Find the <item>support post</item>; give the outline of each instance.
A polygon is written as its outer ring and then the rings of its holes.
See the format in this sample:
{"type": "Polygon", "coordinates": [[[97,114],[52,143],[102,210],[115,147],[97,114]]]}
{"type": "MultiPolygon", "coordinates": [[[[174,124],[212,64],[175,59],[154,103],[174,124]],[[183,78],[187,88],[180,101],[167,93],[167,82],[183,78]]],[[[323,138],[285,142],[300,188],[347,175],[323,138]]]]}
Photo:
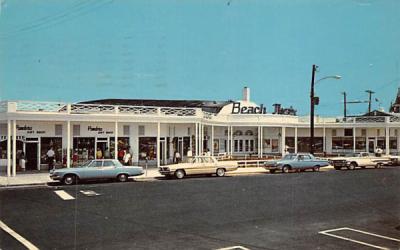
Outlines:
{"type": "Polygon", "coordinates": [[[214,125],[212,125],[211,128],[211,156],[214,156],[214,125]]]}
{"type": "Polygon", "coordinates": [[[261,145],[260,147],[261,143],[261,130],[260,128],[262,127],[258,126],[258,134],[257,132],[258,138],[258,142],[257,146],[258,158],[262,157],[261,156],[261,145]]]}
{"type": "MultiPolygon", "coordinates": [[[[387,123],[386,125],[385,132],[385,153],[386,155],[390,155],[390,128],[387,123]]],[[[388,116],[387,118],[389,118],[388,116]]]]}
{"type": "Polygon", "coordinates": [[[357,152],[356,151],[356,129],[357,128],[353,127],[353,153],[357,152]]]}
{"type": "Polygon", "coordinates": [[[156,147],[157,153],[156,151],[157,157],[157,166],[159,169],[160,165],[160,122],[158,122],[157,125],[157,149],[156,147]]]}
{"type": "Polygon", "coordinates": [[[11,175],[11,125],[12,121],[10,120],[8,120],[7,123],[7,177],[10,177],[11,175]]]}
{"type": "Polygon", "coordinates": [[[324,123],[323,132],[323,151],[326,155],[326,128],[324,123]]]}
{"type": "Polygon", "coordinates": [[[17,166],[16,157],[17,159],[16,154],[16,139],[17,135],[16,130],[16,120],[13,121],[13,127],[12,125],[13,131],[13,143],[12,147],[13,153],[13,159],[12,170],[12,174],[15,178],[16,174],[16,168],[17,166]]]}
{"type": "Polygon", "coordinates": [[[282,127],[281,140],[281,153],[283,157],[285,155],[286,141],[286,127],[282,127]]]}
{"type": "Polygon", "coordinates": [[[197,155],[198,157],[198,143],[199,145],[198,140],[198,123],[195,123],[195,152],[194,152],[196,157],[197,155]]]}
{"type": "Polygon", "coordinates": [[[119,122],[115,121],[115,127],[114,132],[115,130],[115,136],[114,151],[114,159],[117,160],[118,158],[118,123],[119,122]]]}
{"type": "Polygon", "coordinates": [[[66,164],[67,166],[65,167],[70,168],[71,164],[71,130],[70,121],[67,121],[67,150],[66,155],[67,159],[66,164]]]}
{"type": "Polygon", "coordinates": [[[299,128],[295,127],[295,137],[294,141],[295,147],[295,153],[298,153],[298,129],[299,128]]]}
{"type": "Polygon", "coordinates": [[[260,141],[261,145],[260,143],[261,154],[261,158],[263,158],[263,140],[264,136],[263,135],[264,128],[262,125],[260,129],[261,135],[261,143],[260,141]]]}
{"type": "Polygon", "coordinates": [[[233,126],[231,126],[230,133],[230,147],[231,157],[233,157],[233,126]]]}

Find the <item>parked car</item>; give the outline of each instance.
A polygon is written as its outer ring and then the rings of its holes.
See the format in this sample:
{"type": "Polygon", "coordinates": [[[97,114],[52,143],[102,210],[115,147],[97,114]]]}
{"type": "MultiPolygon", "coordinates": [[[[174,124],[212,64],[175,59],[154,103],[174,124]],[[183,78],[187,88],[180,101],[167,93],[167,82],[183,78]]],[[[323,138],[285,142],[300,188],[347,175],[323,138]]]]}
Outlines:
{"type": "Polygon", "coordinates": [[[126,182],[130,176],[135,176],[142,175],[144,172],[142,167],[134,166],[123,166],[118,160],[106,159],[99,160],[90,160],[79,166],[71,168],[65,168],[52,170],[50,173],[50,178],[61,181],[64,185],[71,185],[75,183],[80,180],[107,179],[115,179],[121,182],[126,182]]]}
{"type": "Polygon", "coordinates": [[[218,161],[215,157],[209,156],[196,156],[188,159],[188,162],[169,165],[167,166],[163,166],[159,168],[159,172],[166,177],[170,177],[174,176],[178,179],[181,179],[188,175],[210,174],[214,174],[219,177],[224,176],[226,172],[237,170],[238,166],[236,161],[218,161]]]}
{"type": "Polygon", "coordinates": [[[264,164],[264,168],[268,170],[272,174],[278,171],[282,171],[283,173],[287,173],[294,170],[297,171],[303,171],[309,169],[315,171],[319,171],[321,167],[329,166],[328,160],[323,160],[315,158],[312,154],[296,154],[292,153],[284,156],[281,160],[273,161],[268,161],[264,164]]]}
{"type": "Polygon", "coordinates": [[[363,168],[369,167],[373,167],[378,168],[384,165],[390,165],[392,162],[390,158],[390,157],[385,156],[381,157],[378,157],[370,153],[366,152],[362,152],[360,153],[356,153],[343,157],[336,157],[329,159],[329,160],[332,166],[333,165],[336,170],[340,170],[344,167],[350,170],[353,170],[358,167],[363,168]]]}

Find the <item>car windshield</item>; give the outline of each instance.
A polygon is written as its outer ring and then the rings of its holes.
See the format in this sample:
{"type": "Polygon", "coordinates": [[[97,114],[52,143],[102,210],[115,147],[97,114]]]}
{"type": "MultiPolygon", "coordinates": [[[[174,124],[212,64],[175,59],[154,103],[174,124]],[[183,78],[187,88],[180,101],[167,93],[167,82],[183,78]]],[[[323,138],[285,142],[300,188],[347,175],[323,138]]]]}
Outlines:
{"type": "Polygon", "coordinates": [[[87,167],[92,161],[93,160],[89,160],[87,161],[82,164],[81,164],[78,166],[76,167],[87,167]]]}
{"type": "Polygon", "coordinates": [[[297,156],[292,154],[288,154],[284,156],[283,160],[291,160],[295,158],[297,156]]]}

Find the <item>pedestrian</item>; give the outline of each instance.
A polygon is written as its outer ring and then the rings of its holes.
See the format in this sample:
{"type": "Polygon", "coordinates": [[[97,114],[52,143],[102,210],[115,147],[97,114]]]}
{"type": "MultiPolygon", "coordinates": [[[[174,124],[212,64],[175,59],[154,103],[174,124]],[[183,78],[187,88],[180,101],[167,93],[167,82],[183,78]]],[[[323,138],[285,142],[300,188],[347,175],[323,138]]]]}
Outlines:
{"type": "Polygon", "coordinates": [[[98,159],[102,159],[103,158],[103,154],[101,149],[99,148],[97,148],[96,157],[98,159]]]}
{"type": "Polygon", "coordinates": [[[128,166],[130,164],[131,160],[131,155],[129,151],[126,151],[126,152],[123,158],[123,162],[125,166],[128,166]]]}
{"type": "Polygon", "coordinates": [[[53,147],[50,147],[46,154],[47,158],[48,165],[48,169],[50,172],[53,168],[54,170],[54,159],[55,153],[53,149],[53,147]]]}
{"type": "Polygon", "coordinates": [[[121,149],[123,148],[119,149],[118,154],[118,160],[121,162],[123,162],[123,160],[125,153],[123,149],[121,149]]]}
{"type": "Polygon", "coordinates": [[[175,164],[177,164],[181,162],[181,156],[179,152],[177,150],[174,155],[175,160],[175,164]]]}
{"type": "Polygon", "coordinates": [[[205,154],[205,156],[211,156],[211,152],[210,152],[209,148],[207,148],[205,154]]]}
{"type": "Polygon", "coordinates": [[[22,171],[25,171],[26,169],[26,161],[24,152],[22,151],[20,155],[20,164],[19,162],[22,171]]]}
{"type": "Polygon", "coordinates": [[[108,148],[109,147],[106,147],[104,153],[104,158],[106,159],[110,159],[110,152],[108,148]]]}
{"type": "Polygon", "coordinates": [[[380,147],[376,147],[375,152],[375,156],[377,157],[381,157],[383,151],[382,150],[380,147]]]}

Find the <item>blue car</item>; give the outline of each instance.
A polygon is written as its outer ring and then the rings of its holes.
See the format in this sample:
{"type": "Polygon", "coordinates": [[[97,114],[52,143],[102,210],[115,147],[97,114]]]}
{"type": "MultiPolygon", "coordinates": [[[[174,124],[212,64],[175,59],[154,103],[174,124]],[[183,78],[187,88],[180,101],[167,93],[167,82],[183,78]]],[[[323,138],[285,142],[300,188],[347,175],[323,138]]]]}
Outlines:
{"type": "Polygon", "coordinates": [[[264,165],[265,169],[269,170],[271,174],[275,173],[277,170],[282,172],[287,173],[291,171],[304,171],[310,169],[314,171],[319,171],[321,167],[325,167],[330,165],[328,160],[323,160],[317,159],[311,154],[286,154],[281,160],[275,161],[267,161],[264,165]]]}
{"type": "Polygon", "coordinates": [[[142,167],[134,166],[123,166],[118,160],[108,159],[102,159],[100,160],[90,160],[83,164],[76,167],[70,168],[55,169],[50,172],[50,178],[61,181],[64,185],[71,185],[76,183],[77,181],[82,180],[107,179],[115,179],[121,182],[126,182],[130,176],[135,176],[142,175],[144,172],[142,167]]]}

